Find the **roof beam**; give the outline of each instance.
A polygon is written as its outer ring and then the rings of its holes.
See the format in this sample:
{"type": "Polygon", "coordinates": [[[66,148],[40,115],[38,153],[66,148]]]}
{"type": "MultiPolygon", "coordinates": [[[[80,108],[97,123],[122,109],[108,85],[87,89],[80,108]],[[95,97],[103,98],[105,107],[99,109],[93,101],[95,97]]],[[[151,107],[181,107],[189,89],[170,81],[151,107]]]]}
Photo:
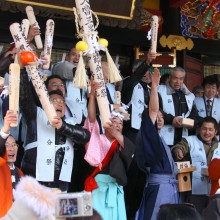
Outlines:
{"type": "Polygon", "coordinates": [[[170,7],[177,8],[181,7],[182,6],[190,0],[170,0],[170,7]]]}

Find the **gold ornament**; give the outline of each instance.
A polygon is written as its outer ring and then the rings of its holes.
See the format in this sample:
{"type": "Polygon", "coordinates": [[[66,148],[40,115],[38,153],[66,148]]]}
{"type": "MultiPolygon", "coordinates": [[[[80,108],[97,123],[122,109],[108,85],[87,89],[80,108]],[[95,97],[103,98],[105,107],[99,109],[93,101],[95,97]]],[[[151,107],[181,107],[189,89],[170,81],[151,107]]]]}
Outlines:
{"type": "Polygon", "coordinates": [[[81,51],[85,51],[89,49],[89,46],[87,42],[83,41],[79,41],[76,45],[76,50],[81,51]]]}
{"type": "Polygon", "coordinates": [[[160,39],[159,41],[162,47],[166,47],[167,45],[170,49],[172,48],[176,48],[176,50],[182,50],[188,48],[186,49],[190,50],[192,49],[194,45],[193,41],[189,38],[186,40],[183,36],[173,35],[169,35],[166,39],[166,37],[164,34],[160,39]]]}
{"type": "Polygon", "coordinates": [[[103,38],[99,38],[98,43],[104,46],[105,48],[108,47],[108,41],[107,40],[103,38]]]}

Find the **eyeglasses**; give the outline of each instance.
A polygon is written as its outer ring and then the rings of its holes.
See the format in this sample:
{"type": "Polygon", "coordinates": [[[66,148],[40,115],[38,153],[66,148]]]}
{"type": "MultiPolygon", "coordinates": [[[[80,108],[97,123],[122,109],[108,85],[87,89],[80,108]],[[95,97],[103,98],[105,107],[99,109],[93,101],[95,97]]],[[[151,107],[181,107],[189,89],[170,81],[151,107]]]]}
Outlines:
{"type": "Polygon", "coordinates": [[[15,143],[11,143],[13,144],[5,144],[5,146],[7,149],[11,148],[15,149],[15,148],[19,147],[19,145],[15,143]]]}
{"type": "Polygon", "coordinates": [[[51,98],[50,101],[52,103],[61,104],[61,105],[65,104],[65,101],[63,99],[55,98],[51,98]]]}
{"type": "Polygon", "coordinates": [[[48,84],[51,85],[53,87],[64,87],[64,84],[62,83],[50,83],[52,84],[48,84]]]}

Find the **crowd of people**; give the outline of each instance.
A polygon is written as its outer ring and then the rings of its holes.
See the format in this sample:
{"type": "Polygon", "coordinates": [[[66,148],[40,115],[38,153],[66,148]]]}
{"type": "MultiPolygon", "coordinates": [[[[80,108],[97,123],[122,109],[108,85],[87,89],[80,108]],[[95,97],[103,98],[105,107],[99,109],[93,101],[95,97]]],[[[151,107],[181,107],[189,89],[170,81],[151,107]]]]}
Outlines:
{"type": "MultiPolygon", "coordinates": [[[[161,80],[160,70],[156,68],[150,73],[151,61],[157,57],[149,48],[146,60],[135,60],[130,76],[121,82],[119,87],[108,82],[109,74],[107,62],[101,63],[111,117],[107,127],[103,127],[96,99],[96,91],[100,86],[87,71],[90,82],[90,88],[77,88],[72,83],[79,60],[79,53],[74,46],[69,51],[64,62],[59,62],[52,65],[51,75],[46,78],[45,85],[49,95],[49,99],[55,110],[57,115],[49,122],[24,66],[21,70],[19,102],[19,115],[9,109],[9,97],[5,91],[7,87],[2,79],[1,97],[0,163],[0,219],[13,219],[10,213],[15,212],[17,186],[24,176],[32,176],[37,181],[36,190],[56,189],[60,192],[80,192],[84,190],[92,192],[93,207],[98,219],[115,220],[135,219],[139,220],[182,219],[208,219],[210,215],[214,219],[220,219],[219,208],[215,203],[219,203],[219,183],[220,175],[219,171],[220,149],[218,134],[220,119],[220,101],[218,97],[219,82],[217,76],[213,75],[205,77],[202,85],[197,86],[192,93],[184,83],[187,72],[181,67],[175,67],[161,80]],[[188,161],[196,168],[191,177],[192,190],[179,193],[178,188],[178,169],[175,162],[188,161]],[[131,119],[124,117],[117,109],[126,107],[131,119]],[[114,94],[119,89],[121,93],[121,103],[116,103],[114,94]],[[11,127],[14,122],[19,124],[16,129],[11,127]],[[210,193],[210,181],[213,187],[210,193]],[[206,174],[201,171],[208,170],[206,174]]],[[[0,76],[5,79],[9,69],[9,65],[14,62],[15,55],[19,53],[19,48],[12,47],[0,57],[0,76]]],[[[30,43],[40,31],[34,26],[30,26],[28,37],[30,43]]]]}

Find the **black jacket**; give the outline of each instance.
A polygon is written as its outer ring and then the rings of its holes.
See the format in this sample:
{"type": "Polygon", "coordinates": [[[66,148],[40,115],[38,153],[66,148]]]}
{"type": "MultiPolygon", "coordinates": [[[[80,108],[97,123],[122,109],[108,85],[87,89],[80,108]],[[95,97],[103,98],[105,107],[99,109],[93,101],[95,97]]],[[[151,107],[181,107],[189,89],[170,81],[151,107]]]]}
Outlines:
{"type": "MultiPolygon", "coordinates": [[[[143,62],[137,69],[137,70],[124,80],[123,83],[121,95],[122,101],[124,104],[128,104],[130,102],[132,95],[134,87],[139,83],[143,81],[141,81],[142,78],[149,69],[151,67],[145,62],[147,61],[143,61],[143,62]]],[[[149,97],[149,88],[146,87],[145,90],[145,91],[149,97]]],[[[147,85],[145,82],[146,86],[148,86],[147,85]]],[[[147,101],[149,101],[148,99],[147,101]]]]}

